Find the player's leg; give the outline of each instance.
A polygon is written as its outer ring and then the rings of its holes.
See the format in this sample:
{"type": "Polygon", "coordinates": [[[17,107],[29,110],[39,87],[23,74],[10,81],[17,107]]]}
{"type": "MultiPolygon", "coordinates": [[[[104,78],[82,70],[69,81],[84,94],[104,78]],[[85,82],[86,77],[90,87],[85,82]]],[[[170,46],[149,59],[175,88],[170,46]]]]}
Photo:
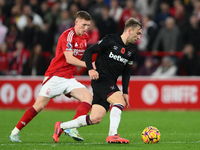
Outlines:
{"type": "Polygon", "coordinates": [[[91,114],[89,115],[84,115],[80,116],[77,118],[73,120],[66,122],[56,122],[57,126],[58,125],[60,126],[55,127],[55,131],[53,135],[53,138],[56,143],[60,140],[59,139],[60,134],[56,131],[60,130],[64,130],[74,128],[78,128],[84,126],[95,124],[101,123],[100,122],[105,115],[106,113],[106,109],[103,107],[99,105],[93,105],[92,107],[91,114]]]}
{"type": "Polygon", "coordinates": [[[92,96],[92,95],[87,88],[75,88],[77,89],[73,89],[70,93],[70,95],[80,101],[81,101],[81,103],[78,107],[76,111],[76,113],[73,119],[75,119],[80,116],[83,115],[89,114],[87,113],[91,110],[92,96]]]}
{"type": "Polygon", "coordinates": [[[23,128],[39,113],[48,103],[50,99],[51,98],[58,95],[62,94],[65,89],[66,86],[63,80],[63,78],[59,78],[54,76],[52,78],[46,77],[44,79],[42,87],[40,90],[39,94],[33,106],[26,111],[16,126],[12,131],[10,136],[9,137],[10,141],[15,142],[21,142],[18,135],[22,128],[23,128]],[[62,85],[63,83],[63,87],[62,85]]]}
{"type": "Polygon", "coordinates": [[[19,121],[16,126],[12,131],[10,137],[9,135],[9,140],[13,142],[21,142],[20,138],[19,140],[19,135],[18,135],[22,128],[23,128],[38,114],[48,103],[50,99],[50,98],[42,96],[38,96],[38,97],[34,105],[27,110],[26,111],[22,117],[19,121]]]}
{"type": "Polygon", "coordinates": [[[110,123],[109,132],[108,136],[106,140],[109,143],[128,143],[130,142],[126,139],[124,139],[120,138],[118,134],[117,135],[117,131],[121,118],[121,114],[126,103],[125,102],[121,92],[119,91],[116,92],[112,94],[112,95],[108,97],[107,101],[113,106],[110,112],[110,123]]]}
{"type": "MultiPolygon", "coordinates": [[[[87,115],[90,110],[91,110],[92,96],[92,95],[86,87],[79,82],[78,83],[75,79],[71,79],[70,82],[70,86],[68,87],[68,91],[65,92],[70,92],[70,96],[71,96],[80,101],[81,102],[76,111],[76,113],[73,119],[75,119],[80,116],[85,115],[87,115]]],[[[76,129],[77,128],[72,128],[74,129],[68,129],[64,130],[65,134],[71,137],[75,140],[78,141],[82,141],[84,140],[83,137],[81,137],[76,129]]]]}

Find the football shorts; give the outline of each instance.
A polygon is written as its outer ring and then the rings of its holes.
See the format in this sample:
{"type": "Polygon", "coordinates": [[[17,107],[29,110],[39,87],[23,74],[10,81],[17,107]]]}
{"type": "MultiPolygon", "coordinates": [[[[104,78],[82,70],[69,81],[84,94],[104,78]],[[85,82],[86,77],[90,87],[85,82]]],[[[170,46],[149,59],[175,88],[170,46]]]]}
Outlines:
{"type": "Polygon", "coordinates": [[[46,77],[44,78],[42,87],[41,88],[39,94],[41,96],[50,97],[48,98],[53,98],[61,95],[62,94],[66,95],[66,94],[71,92],[73,89],[82,88],[87,88],[84,85],[79,82],[74,78],[69,79],[61,77],[55,76],[50,77],[52,78],[46,77]]]}

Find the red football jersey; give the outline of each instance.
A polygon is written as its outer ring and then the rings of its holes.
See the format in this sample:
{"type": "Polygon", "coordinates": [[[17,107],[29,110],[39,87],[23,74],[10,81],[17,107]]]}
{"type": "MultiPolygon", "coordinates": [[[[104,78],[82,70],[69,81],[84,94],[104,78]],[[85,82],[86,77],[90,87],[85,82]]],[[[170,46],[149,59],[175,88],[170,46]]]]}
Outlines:
{"type": "Polygon", "coordinates": [[[84,35],[80,36],[78,36],[75,32],[74,27],[63,32],[58,41],[55,57],[52,60],[45,74],[45,76],[57,76],[67,78],[74,78],[74,76],[76,69],[77,66],[72,65],[66,62],[66,57],[65,59],[64,52],[67,51],[71,51],[73,52],[73,56],[79,59],[81,59],[85,50],[87,46],[87,43],[89,39],[89,37],[86,32],[84,35]]]}

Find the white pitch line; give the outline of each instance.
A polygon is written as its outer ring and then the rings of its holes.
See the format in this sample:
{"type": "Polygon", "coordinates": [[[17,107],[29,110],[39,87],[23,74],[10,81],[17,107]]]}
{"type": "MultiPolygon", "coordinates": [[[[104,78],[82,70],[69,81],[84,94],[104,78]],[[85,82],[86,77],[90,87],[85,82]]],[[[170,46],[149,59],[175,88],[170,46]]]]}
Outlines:
{"type": "MultiPolygon", "coordinates": [[[[103,145],[107,144],[106,142],[103,142],[99,143],[57,143],[59,144],[51,143],[37,143],[37,145],[52,145],[54,147],[58,145],[100,145],[105,144],[103,145]]],[[[193,141],[187,142],[181,141],[178,141],[174,142],[160,142],[160,144],[182,144],[195,143],[193,144],[197,143],[200,143],[200,141],[193,141]]],[[[11,146],[14,146],[19,144],[22,145],[35,145],[35,143],[13,143],[11,144],[0,144],[2,146],[9,146],[7,145],[11,146]]],[[[131,143],[134,144],[145,144],[142,142],[138,142],[136,143],[131,143]]]]}

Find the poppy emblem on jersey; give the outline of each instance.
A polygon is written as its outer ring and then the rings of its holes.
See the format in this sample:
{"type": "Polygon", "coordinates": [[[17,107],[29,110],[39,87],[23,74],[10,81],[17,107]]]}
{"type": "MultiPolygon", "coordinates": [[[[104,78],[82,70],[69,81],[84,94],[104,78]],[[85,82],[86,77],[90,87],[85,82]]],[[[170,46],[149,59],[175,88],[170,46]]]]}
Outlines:
{"type": "Polygon", "coordinates": [[[72,48],[71,42],[68,42],[67,45],[68,48],[72,48]]]}
{"type": "Polygon", "coordinates": [[[83,46],[83,43],[80,43],[80,47],[83,48],[84,44],[83,46]]]}
{"type": "Polygon", "coordinates": [[[126,53],[125,52],[125,48],[122,48],[121,51],[122,54],[126,53]]]}

